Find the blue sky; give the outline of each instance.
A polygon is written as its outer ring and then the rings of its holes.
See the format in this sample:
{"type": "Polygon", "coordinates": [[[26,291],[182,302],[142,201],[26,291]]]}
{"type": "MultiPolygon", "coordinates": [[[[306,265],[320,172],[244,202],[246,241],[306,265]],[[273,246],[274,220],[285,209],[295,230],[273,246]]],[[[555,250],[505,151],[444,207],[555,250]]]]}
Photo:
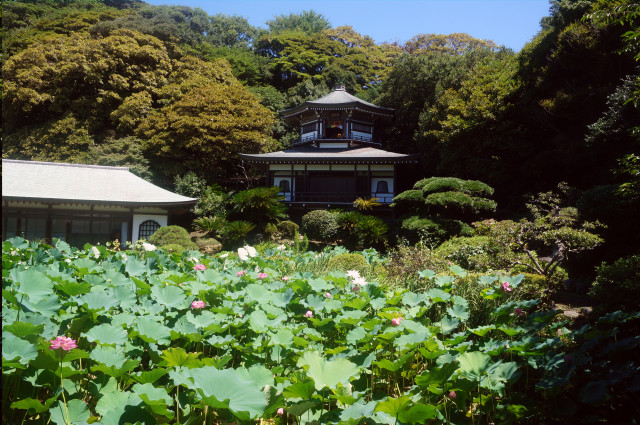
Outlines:
{"type": "Polygon", "coordinates": [[[333,27],[350,25],[361,34],[370,36],[378,43],[395,41],[403,43],[415,35],[427,33],[447,34],[463,32],[480,39],[488,39],[517,51],[533,38],[540,29],[539,23],[541,18],[549,14],[549,0],[326,0],[322,1],[278,0],[146,0],[150,4],[159,5],[163,4],[180,5],[203,8],[210,16],[220,13],[228,15],[238,15],[247,19],[251,25],[258,27],[266,27],[265,21],[282,14],[299,13],[305,10],[314,10],[327,18],[333,27]]]}

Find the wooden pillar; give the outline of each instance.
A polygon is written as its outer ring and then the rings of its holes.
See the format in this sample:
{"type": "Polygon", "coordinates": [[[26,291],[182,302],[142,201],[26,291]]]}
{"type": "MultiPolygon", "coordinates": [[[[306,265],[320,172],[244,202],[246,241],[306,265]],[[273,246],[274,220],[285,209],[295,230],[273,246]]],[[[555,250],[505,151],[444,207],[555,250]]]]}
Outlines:
{"type": "Polygon", "coordinates": [[[53,244],[52,233],[52,206],[50,203],[47,208],[47,214],[45,230],[45,241],[50,244],[53,244]]]}
{"type": "Polygon", "coordinates": [[[358,193],[358,181],[357,177],[358,177],[357,165],[358,164],[354,163],[354,187],[355,197],[357,197],[358,193]]]}
{"type": "Polygon", "coordinates": [[[368,167],[368,183],[367,196],[368,198],[371,197],[372,187],[371,168],[371,165],[369,162],[368,167]]]}
{"type": "Polygon", "coordinates": [[[130,208],[129,211],[129,219],[128,228],[129,226],[128,233],[129,231],[128,237],[129,241],[133,243],[134,242],[133,237],[134,232],[133,225],[133,208],[130,208]]]}

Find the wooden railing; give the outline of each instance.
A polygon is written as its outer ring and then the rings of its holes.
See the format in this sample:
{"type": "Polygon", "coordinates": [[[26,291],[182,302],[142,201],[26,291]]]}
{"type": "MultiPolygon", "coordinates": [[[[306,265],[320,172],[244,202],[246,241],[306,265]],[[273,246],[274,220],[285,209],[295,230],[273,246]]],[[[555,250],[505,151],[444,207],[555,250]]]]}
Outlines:
{"type": "Polygon", "coordinates": [[[351,192],[285,192],[280,194],[285,196],[285,202],[290,203],[309,203],[313,204],[330,203],[351,204],[358,198],[370,199],[368,198],[376,197],[382,205],[391,203],[394,195],[390,193],[360,192],[355,193],[351,192]]]}

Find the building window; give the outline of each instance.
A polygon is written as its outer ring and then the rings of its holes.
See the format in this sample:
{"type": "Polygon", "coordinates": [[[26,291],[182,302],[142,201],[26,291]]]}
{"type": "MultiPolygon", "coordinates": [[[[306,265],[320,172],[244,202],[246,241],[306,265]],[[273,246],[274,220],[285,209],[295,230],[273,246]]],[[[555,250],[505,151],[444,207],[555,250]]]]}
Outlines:
{"type": "Polygon", "coordinates": [[[159,223],[153,220],[146,220],[140,224],[139,228],[138,239],[147,239],[157,230],[161,227],[159,223]]]}
{"type": "Polygon", "coordinates": [[[285,193],[286,193],[290,192],[290,184],[289,180],[280,180],[279,184],[280,190],[280,192],[285,193]]]}
{"type": "Polygon", "coordinates": [[[301,130],[302,134],[310,133],[316,131],[317,124],[314,122],[312,123],[306,124],[301,127],[301,130]]]}
{"type": "Polygon", "coordinates": [[[357,132],[368,133],[370,134],[373,133],[373,127],[370,125],[353,122],[352,125],[352,130],[357,132]]]}
{"type": "Polygon", "coordinates": [[[376,193],[389,193],[388,182],[385,180],[381,180],[377,182],[376,193]]]}

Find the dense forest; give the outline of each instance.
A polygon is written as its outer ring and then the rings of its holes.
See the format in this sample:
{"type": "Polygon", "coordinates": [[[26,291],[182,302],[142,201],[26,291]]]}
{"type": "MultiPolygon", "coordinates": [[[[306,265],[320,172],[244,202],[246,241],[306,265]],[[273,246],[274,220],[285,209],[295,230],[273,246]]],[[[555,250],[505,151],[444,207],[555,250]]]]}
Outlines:
{"type": "Polygon", "coordinates": [[[604,259],[610,261],[635,252],[640,241],[640,226],[635,216],[640,207],[640,31],[640,6],[630,0],[551,0],[549,16],[542,19],[539,33],[519,52],[464,34],[418,34],[404,44],[378,44],[347,26],[335,28],[317,12],[274,16],[265,29],[253,27],[242,16],[213,15],[186,6],[152,6],[137,0],[3,1],[2,19],[3,121],[3,158],[130,166],[134,173],[172,190],[174,179],[191,172],[207,182],[228,189],[260,184],[256,170],[246,169],[236,155],[240,152],[267,152],[287,147],[297,131],[286,127],[276,112],[325,94],[339,82],[358,97],[396,110],[395,124],[388,131],[386,149],[420,155],[418,177],[445,176],[482,181],[494,188],[498,219],[523,215],[525,199],[535,193],[552,190],[563,184],[565,206],[576,206],[581,219],[603,224],[599,231],[605,242],[584,260],[591,267],[604,259]]]}

